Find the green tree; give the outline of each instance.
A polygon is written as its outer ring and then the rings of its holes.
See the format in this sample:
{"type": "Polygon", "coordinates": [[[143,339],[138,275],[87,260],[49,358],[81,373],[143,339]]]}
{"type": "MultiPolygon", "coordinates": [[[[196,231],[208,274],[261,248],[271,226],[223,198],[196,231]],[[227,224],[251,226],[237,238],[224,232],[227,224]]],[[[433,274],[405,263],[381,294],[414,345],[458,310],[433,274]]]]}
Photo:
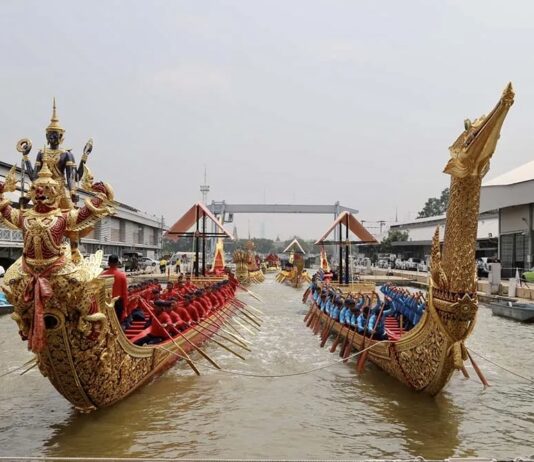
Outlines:
{"type": "Polygon", "coordinates": [[[394,230],[390,229],[388,234],[376,248],[377,253],[393,253],[393,242],[407,241],[409,236],[408,231],[394,230]]]}
{"type": "Polygon", "coordinates": [[[419,213],[417,218],[423,218],[435,216],[442,215],[446,212],[448,206],[449,198],[449,188],[445,188],[441,193],[441,196],[438,198],[429,198],[426,202],[423,208],[419,213]]]}

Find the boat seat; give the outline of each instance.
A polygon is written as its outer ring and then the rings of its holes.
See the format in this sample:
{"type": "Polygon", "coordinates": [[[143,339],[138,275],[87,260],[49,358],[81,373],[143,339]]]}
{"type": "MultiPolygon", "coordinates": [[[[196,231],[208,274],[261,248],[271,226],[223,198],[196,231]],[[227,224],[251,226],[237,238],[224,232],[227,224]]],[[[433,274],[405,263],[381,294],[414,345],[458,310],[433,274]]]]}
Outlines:
{"type": "Polygon", "coordinates": [[[125,332],[125,333],[127,337],[131,337],[144,330],[143,328],[138,328],[140,329],[127,329],[125,332]]]}
{"type": "Polygon", "coordinates": [[[135,343],[136,341],[141,339],[146,336],[150,333],[150,326],[149,326],[133,336],[128,335],[128,332],[126,335],[130,342],[135,343]]]}
{"type": "Polygon", "coordinates": [[[399,340],[404,332],[400,328],[398,320],[393,316],[387,316],[384,321],[385,329],[387,334],[390,339],[394,341],[399,340]]]}

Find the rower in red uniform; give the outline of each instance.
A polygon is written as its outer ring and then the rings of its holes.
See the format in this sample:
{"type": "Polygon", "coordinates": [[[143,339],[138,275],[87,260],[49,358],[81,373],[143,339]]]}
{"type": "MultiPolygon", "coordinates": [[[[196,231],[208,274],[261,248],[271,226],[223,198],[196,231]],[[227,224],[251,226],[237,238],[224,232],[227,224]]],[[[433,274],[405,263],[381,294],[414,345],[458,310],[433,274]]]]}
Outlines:
{"type": "Polygon", "coordinates": [[[199,292],[199,300],[200,302],[203,306],[205,310],[207,315],[213,310],[213,305],[210,299],[206,290],[207,289],[201,289],[199,292]]]}
{"type": "Polygon", "coordinates": [[[217,310],[221,308],[221,307],[224,303],[224,300],[221,296],[219,299],[218,293],[217,286],[213,285],[208,292],[207,296],[208,296],[214,309],[217,310]]]}
{"type": "MultiPolygon", "coordinates": [[[[172,321],[169,315],[163,311],[163,306],[160,301],[156,301],[154,305],[150,316],[151,318],[150,331],[146,336],[136,341],[135,344],[140,345],[146,345],[157,344],[169,339],[169,333],[167,329],[170,325],[172,328],[172,321]]],[[[148,310],[152,308],[145,302],[144,304],[148,310]]]]}
{"type": "Polygon", "coordinates": [[[187,310],[184,308],[180,302],[174,302],[173,305],[173,311],[188,325],[192,322],[192,318],[191,317],[187,310]]]}
{"type": "Polygon", "coordinates": [[[103,272],[102,275],[112,275],[114,279],[112,294],[113,297],[119,297],[115,303],[115,310],[118,318],[121,323],[126,319],[129,313],[127,312],[128,302],[128,294],[126,274],[118,268],[119,260],[118,255],[110,255],[108,259],[108,269],[103,272]]]}
{"type": "Polygon", "coordinates": [[[190,277],[187,277],[184,286],[184,291],[187,293],[192,293],[196,290],[196,286],[194,286],[191,282],[191,281],[190,277]]]}
{"type": "Polygon", "coordinates": [[[197,296],[194,296],[191,302],[191,304],[196,310],[199,316],[199,320],[203,319],[205,318],[207,314],[205,309],[203,305],[197,296]]]}
{"type": "Polygon", "coordinates": [[[172,310],[172,301],[168,300],[163,300],[159,302],[162,303],[164,312],[163,312],[169,320],[166,329],[169,334],[174,337],[180,331],[184,330],[187,326],[177,313],[172,310]]]}
{"type": "Polygon", "coordinates": [[[184,307],[187,311],[190,317],[194,323],[198,323],[201,319],[201,315],[197,310],[196,306],[192,304],[191,296],[189,294],[185,299],[185,303],[184,307]]]}

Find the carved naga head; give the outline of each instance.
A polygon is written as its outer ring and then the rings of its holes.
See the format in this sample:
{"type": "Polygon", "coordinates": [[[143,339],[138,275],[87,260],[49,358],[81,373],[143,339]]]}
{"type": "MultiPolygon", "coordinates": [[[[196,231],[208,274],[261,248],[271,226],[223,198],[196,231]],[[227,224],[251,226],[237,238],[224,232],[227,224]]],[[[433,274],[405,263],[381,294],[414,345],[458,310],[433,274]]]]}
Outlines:
{"type": "Polygon", "coordinates": [[[515,95],[510,82],[505,89],[499,101],[493,110],[486,116],[484,115],[472,122],[468,119],[464,121],[465,126],[465,130],[458,138],[449,149],[451,154],[451,158],[443,171],[455,177],[461,178],[472,176],[482,178],[487,172],[489,168],[489,162],[495,150],[497,142],[500,136],[500,131],[509,109],[513,103],[515,95]]]}

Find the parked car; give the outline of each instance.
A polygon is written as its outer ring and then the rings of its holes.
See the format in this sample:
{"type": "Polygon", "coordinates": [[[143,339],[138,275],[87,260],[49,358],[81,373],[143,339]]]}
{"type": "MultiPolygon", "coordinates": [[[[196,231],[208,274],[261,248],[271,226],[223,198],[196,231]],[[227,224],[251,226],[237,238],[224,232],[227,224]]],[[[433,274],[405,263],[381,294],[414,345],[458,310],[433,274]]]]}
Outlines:
{"type": "Polygon", "coordinates": [[[405,266],[405,268],[406,270],[415,271],[418,269],[418,265],[423,262],[423,260],[419,258],[410,258],[406,261],[405,266]]]}
{"type": "Polygon", "coordinates": [[[379,261],[378,259],[377,266],[379,268],[388,268],[389,264],[389,261],[384,259],[380,259],[379,261]]]}
{"type": "Polygon", "coordinates": [[[394,263],[395,269],[399,269],[403,270],[406,269],[406,262],[399,258],[397,258],[394,263]]]}
{"type": "Polygon", "coordinates": [[[423,272],[427,272],[428,271],[428,267],[426,262],[425,260],[421,260],[421,261],[417,266],[417,271],[423,272]]]}
{"type": "Polygon", "coordinates": [[[125,252],[124,254],[123,252],[123,257],[124,271],[137,271],[141,269],[139,263],[140,259],[144,257],[140,253],[136,252],[125,252]]]}
{"type": "Polygon", "coordinates": [[[139,260],[139,269],[141,270],[154,269],[158,265],[157,261],[151,258],[147,257],[141,257],[139,260]]]}

